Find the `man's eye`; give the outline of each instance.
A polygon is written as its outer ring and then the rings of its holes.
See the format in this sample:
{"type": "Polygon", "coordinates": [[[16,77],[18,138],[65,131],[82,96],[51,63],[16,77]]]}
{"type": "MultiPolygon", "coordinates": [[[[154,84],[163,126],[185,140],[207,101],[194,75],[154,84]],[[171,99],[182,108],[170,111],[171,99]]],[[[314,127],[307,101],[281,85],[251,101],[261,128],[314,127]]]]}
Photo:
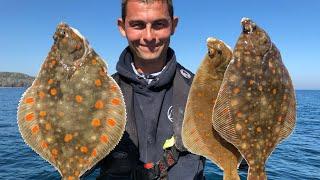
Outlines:
{"type": "Polygon", "coordinates": [[[156,22],[152,25],[154,29],[158,30],[164,28],[165,28],[169,25],[168,24],[167,22],[159,21],[161,22],[156,22]]]}
{"type": "Polygon", "coordinates": [[[130,24],[131,27],[135,29],[144,29],[145,28],[145,24],[141,23],[134,23],[130,24]]]}

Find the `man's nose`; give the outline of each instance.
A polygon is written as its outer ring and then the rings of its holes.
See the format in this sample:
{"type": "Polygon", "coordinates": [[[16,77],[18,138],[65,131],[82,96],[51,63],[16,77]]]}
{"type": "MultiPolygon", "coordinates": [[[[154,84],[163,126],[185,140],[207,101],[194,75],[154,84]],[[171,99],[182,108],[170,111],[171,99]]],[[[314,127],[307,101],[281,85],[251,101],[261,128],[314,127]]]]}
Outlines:
{"type": "Polygon", "coordinates": [[[150,42],[154,40],[155,40],[155,35],[154,31],[151,26],[151,25],[148,24],[145,29],[143,39],[148,42],[150,42]]]}

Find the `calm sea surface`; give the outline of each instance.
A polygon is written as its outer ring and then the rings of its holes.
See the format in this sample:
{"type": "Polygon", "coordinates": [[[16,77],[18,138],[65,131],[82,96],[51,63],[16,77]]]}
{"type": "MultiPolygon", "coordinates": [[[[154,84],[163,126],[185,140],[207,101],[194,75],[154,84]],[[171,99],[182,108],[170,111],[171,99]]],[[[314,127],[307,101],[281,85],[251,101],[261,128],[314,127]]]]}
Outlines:
{"type": "MultiPolygon", "coordinates": [[[[320,95],[320,91],[305,91],[301,90],[296,92],[297,100],[297,123],[293,134],[276,148],[267,162],[266,167],[267,174],[269,179],[289,180],[320,179],[320,95]]],[[[26,145],[22,139],[18,130],[16,116],[17,106],[21,96],[25,89],[23,88],[0,88],[0,175],[0,179],[10,179],[14,180],[21,179],[60,179],[58,172],[48,163],[41,158],[26,145]]],[[[217,166],[207,160],[205,171],[206,177],[208,180],[222,179],[222,173],[217,166]]],[[[246,170],[240,170],[241,179],[246,179],[246,170]]],[[[95,179],[97,172],[85,179],[95,179]]]]}

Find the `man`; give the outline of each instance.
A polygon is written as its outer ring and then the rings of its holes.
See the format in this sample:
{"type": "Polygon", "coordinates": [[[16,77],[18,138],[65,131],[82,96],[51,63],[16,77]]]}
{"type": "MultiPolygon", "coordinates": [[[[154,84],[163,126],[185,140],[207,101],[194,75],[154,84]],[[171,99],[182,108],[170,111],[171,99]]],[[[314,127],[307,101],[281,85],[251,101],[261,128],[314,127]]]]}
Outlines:
{"type": "Polygon", "coordinates": [[[122,0],[122,18],[118,18],[118,27],[121,35],[127,38],[129,46],[123,51],[117,64],[117,73],[112,75],[121,88],[125,99],[127,114],[127,122],[125,134],[117,146],[105,159],[100,162],[101,172],[99,179],[177,179],[181,180],[194,179],[203,179],[204,158],[190,153],[184,147],[181,140],[181,129],[184,110],[193,75],[187,70],[177,63],[174,52],[169,46],[170,40],[170,36],[174,34],[179,19],[173,15],[172,0],[122,0]]]}

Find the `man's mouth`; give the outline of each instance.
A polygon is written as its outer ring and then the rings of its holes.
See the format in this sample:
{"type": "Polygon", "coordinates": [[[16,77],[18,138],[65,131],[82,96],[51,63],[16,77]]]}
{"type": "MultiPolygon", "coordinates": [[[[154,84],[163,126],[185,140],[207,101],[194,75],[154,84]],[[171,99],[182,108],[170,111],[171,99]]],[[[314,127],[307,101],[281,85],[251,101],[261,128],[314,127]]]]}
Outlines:
{"type": "Polygon", "coordinates": [[[140,49],[145,52],[153,52],[157,50],[160,46],[152,46],[140,45],[139,49],[140,49]]]}

